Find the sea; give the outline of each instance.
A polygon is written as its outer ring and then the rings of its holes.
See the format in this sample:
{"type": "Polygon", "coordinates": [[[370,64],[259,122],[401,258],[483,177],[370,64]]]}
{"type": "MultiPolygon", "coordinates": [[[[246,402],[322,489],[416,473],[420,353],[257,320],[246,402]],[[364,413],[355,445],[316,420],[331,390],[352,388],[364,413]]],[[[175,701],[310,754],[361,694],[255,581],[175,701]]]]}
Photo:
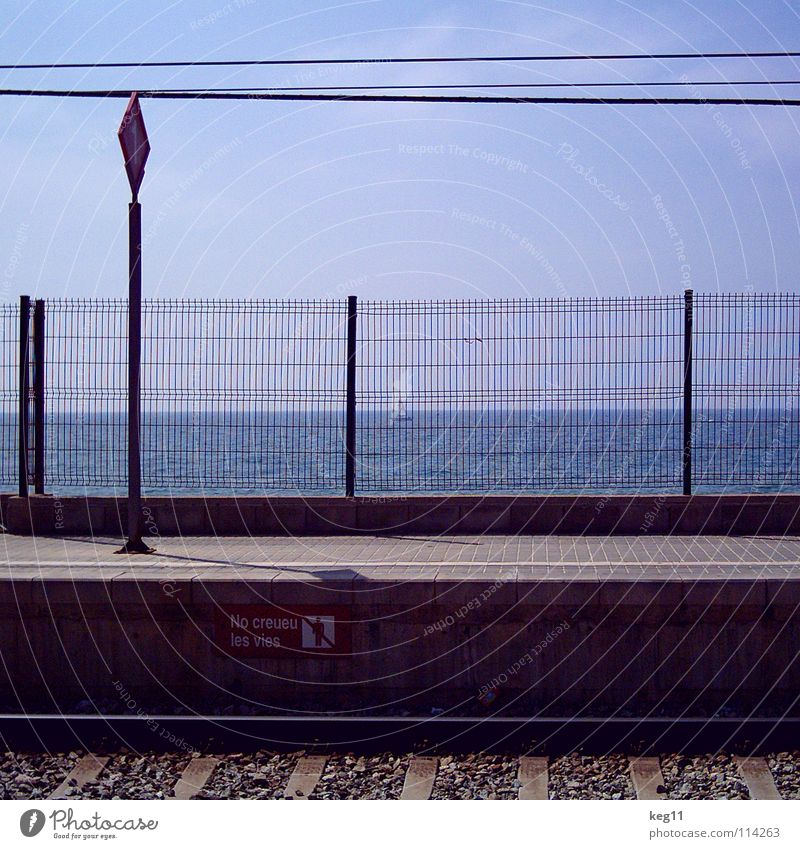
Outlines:
{"type": "MultiPolygon", "coordinates": [[[[666,407],[648,410],[526,408],[359,410],[355,416],[356,446],[354,465],[357,493],[378,495],[405,493],[628,493],[642,491],[681,492],[684,472],[684,429],[681,415],[666,407]]],[[[313,410],[244,411],[231,409],[145,413],[142,418],[142,470],[144,491],[153,494],[343,494],[346,474],[346,420],[341,408],[313,410]]],[[[694,492],[780,492],[800,489],[800,419],[793,409],[701,410],[694,411],[691,433],[691,473],[694,492]]],[[[48,492],[100,494],[125,491],[127,467],[127,425],[123,413],[50,413],[45,424],[45,479],[48,492]]],[[[7,491],[16,488],[18,471],[16,418],[0,415],[0,486],[7,491]]],[[[34,452],[31,444],[29,465],[32,470],[34,452]]]]}

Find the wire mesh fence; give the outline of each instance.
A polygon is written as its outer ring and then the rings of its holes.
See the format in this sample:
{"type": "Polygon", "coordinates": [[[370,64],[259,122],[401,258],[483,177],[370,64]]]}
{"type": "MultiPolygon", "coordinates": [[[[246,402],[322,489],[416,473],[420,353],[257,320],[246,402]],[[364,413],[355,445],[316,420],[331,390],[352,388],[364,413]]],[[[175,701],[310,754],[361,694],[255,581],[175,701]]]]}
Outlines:
{"type": "MultiPolygon", "coordinates": [[[[352,327],[355,362],[351,387],[351,428],[355,429],[355,490],[362,494],[401,492],[671,492],[682,491],[687,390],[693,405],[691,458],[694,490],[783,490],[800,485],[800,295],[697,295],[694,302],[693,385],[687,385],[684,369],[686,314],[684,297],[469,301],[359,302],[352,327]]],[[[142,392],[142,481],[147,491],[344,493],[345,489],[348,380],[348,310],[347,301],[158,301],[143,303],[142,392]]],[[[48,490],[121,491],[127,480],[127,301],[59,300],[46,302],[45,477],[48,490]]],[[[7,488],[17,484],[19,309],[0,306],[0,482],[7,488]]]]}
{"type": "Polygon", "coordinates": [[[47,300],[46,307],[45,359],[48,367],[45,391],[45,466],[48,485],[88,488],[123,487],[127,480],[127,302],[123,300],[47,300]]]}
{"type": "Polygon", "coordinates": [[[745,490],[800,486],[800,294],[704,294],[695,295],[693,452],[695,485],[705,489],[745,490]]]}
{"type": "MultiPolygon", "coordinates": [[[[344,308],[339,302],[287,301],[145,301],[143,307],[141,448],[143,485],[153,490],[190,489],[339,491],[344,484],[342,448],[344,377],[340,367],[344,357],[344,308]]],[[[127,301],[61,300],[48,302],[46,471],[49,484],[90,489],[124,487],[127,479],[127,301]]]]}
{"type": "Polygon", "coordinates": [[[16,487],[18,474],[18,415],[19,397],[18,390],[19,306],[15,304],[0,304],[0,485],[16,487]]]}
{"type": "Polygon", "coordinates": [[[344,486],[344,434],[346,305],[338,301],[273,301],[150,301],[143,307],[142,420],[143,485],[155,488],[175,488],[339,492],[344,486]]]}
{"type": "Polygon", "coordinates": [[[680,484],[683,316],[681,297],[556,300],[468,301],[396,303],[367,302],[359,304],[358,435],[359,488],[364,491],[488,491],[671,488],[680,484]]]}

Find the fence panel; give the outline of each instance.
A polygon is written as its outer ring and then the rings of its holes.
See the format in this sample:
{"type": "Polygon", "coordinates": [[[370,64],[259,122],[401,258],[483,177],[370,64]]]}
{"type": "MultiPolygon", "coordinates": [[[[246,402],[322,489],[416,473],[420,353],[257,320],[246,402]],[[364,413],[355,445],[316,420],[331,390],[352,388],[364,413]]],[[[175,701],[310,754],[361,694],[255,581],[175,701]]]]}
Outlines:
{"type": "Polygon", "coordinates": [[[363,492],[554,491],[672,489],[681,486],[683,337],[683,298],[677,297],[520,301],[360,302],[359,311],[357,488],[363,492]]]}
{"type": "Polygon", "coordinates": [[[46,301],[45,357],[47,365],[45,396],[45,488],[77,487],[89,491],[126,487],[127,478],[127,302],[123,300],[63,299],[46,301]]]}
{"type": "Polygon", "coordinates": [[[0,304],[0,484],[6,489],[16,488],[18,481],[18,420],[19,308],[18,304],[0,304]]]}
{"type": "Polygon", "coordinates": [[[143,308],[142,399],[142,451],[143,485],[150,489],[201,489],[207,491],[296,491],[341,493],[344,486],[344,433],[347,306],[344,301],[197,301],[147,301],[143,308]]]}
{"type": "MultiPolygon", "coordinates": [[[[346,310],[340,302],[282,301],[157,301],[143,302],[142,393],[142,482],[147,491],[200,490],[208,492],[245,491],[341,491],[344,479],[343,435],[346,310]]],[[[99,489],[126,487],[127,301],[47,301],[48,418],[46,464],[48,486],[99,489]]]]}
{"type": "MultiPolygon", "coordinates": [[[[361,302],[358,308],[356,366],[356,492],[581,492],[680,491],[682,457],[683,297],[517,301],[361,302]]],[[[345,429],[347,354],[347,302],[341,301],[146,301],[143,306],[142,407],[143,483],[147,491],[343,493],[345,488],[345,429]]],[[[800,295],[694,295],[693,491],[775,490],[800,488],[800,295]]],[[[127,303],[122,300],[52,300],[46,302],[45,482],[48,490],[124,491],[126,480],[127,303]]],[[[0,483],[7,492],[17,487],[19,306],[0,304],[0,483]]]]}
{"type": "Polygon", "coordinates": [[[695,383],[693,448],[696,484],[700,489],[722,491],[796,488],[800,480],[800,294],[695,294],[694,349],[695,383]]]}

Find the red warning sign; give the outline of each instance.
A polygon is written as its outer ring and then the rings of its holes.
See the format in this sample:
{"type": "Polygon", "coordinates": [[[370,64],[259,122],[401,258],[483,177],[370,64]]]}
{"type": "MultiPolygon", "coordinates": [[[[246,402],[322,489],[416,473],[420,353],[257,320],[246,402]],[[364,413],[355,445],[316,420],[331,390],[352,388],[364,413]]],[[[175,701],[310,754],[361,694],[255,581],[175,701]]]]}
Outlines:
{"type": "Polygon", "coordinates": [[[231,605],[216,609],[215,642],[219,649],[231,656],[245,658],[268,657],[290,657],[297,658],[349,654],[351,650],[351,631],[348,608],[324,606],[294,607],[290,610],[265,603],[257,605],[231,605]]]}

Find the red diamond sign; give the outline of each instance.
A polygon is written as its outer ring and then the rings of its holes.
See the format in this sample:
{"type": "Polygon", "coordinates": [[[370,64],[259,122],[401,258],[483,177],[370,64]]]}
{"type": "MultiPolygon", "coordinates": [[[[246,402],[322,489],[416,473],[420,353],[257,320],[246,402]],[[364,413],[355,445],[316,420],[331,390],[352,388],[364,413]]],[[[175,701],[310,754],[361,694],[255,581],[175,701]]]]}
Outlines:
{"type": "Polygon", "coordinates": [[[131,96],[118,131],[118,135],[124,158],[126,170],[134,201],[137,199],[139,189],[144,175],[145,165],[150,151],[150,147],[137,93],[133,92],[131,96]]]}

